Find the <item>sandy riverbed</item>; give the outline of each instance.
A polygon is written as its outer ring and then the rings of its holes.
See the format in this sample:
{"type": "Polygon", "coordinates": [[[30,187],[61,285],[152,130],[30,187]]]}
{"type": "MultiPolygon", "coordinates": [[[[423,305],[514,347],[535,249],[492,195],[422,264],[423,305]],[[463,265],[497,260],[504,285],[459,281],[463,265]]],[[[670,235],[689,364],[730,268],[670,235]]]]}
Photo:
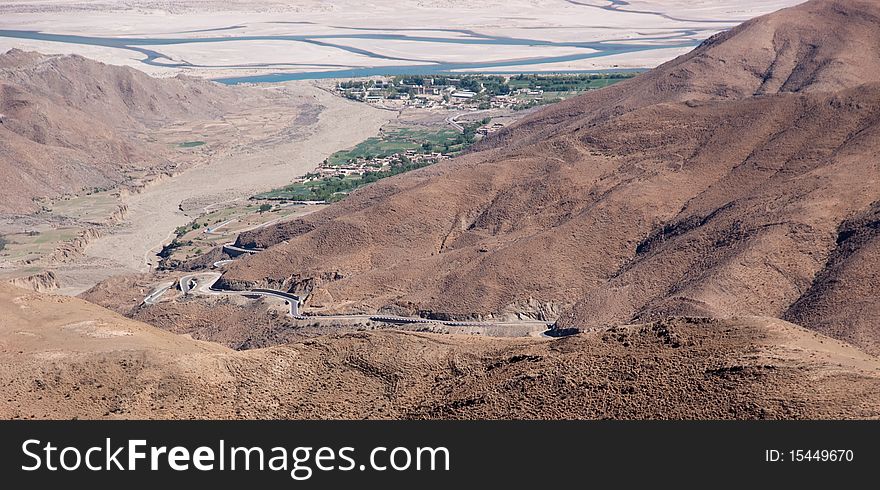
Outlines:
{"type": "Polygon", "coordinates": [[[95,240],[86,249],[82,267],[67,268],[63,271],[64,293],[75,294],[89,287],[99,280],[123,272],[145,271],[155,264],[155,253],[172,238],[173,229],[188,222],[200,213],[199,206],[248,197],[254,193],[287,184],[295,178],[313,169],[325,158],[337,150],[351,146],[377,133],[381,125],[395,117],[395,113],[344,100],[308,84],[298,84],[295,88],[298,94],[314,97],[314,106],[323,108],[313,124],[296,128],[284,138],[258,143],[246,151],[239,151],[213,159],[206,164],[188,170],[177,176],[149,186],[143,192],[123,197],[128,209],[127,220],[111,233],[95,240]],[[179,209],[188,209],[187,215],[179,209]]]}

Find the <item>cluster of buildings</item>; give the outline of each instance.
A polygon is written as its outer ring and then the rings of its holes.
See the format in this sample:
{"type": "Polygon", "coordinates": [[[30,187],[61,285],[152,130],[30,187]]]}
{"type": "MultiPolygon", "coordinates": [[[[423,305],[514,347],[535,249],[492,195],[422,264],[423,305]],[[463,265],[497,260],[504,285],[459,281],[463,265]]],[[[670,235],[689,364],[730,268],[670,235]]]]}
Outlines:
{"type": "Polygon", "coordinates": [[[434,163],[451,157],[438,152],[421,153],[416,150],[408,150],[383,157],[365,158],[359,157],[343,165],[331,165],[326,161],[321,164],[315,172],[306,176],[303,180],[305,182],[330,177],[356,175],[361,175],[367,172],[384,171],[390,170],[395,166],[410,164],[434,163]]]}
{"type": "Polygon", "coordinates": [[[435,79],[430,77],[418,78],[419,83],[407,83],[407,79],[400,80],[380,78],[337,84],[336,90],[345,97],[373,104],[379,104],[396,108],[405,107],[463,109],[464,108],[482,109],[499,108],[509,108],[523,102],[523,97],[543,97],[543,89],[515,89],[507,94],[489,94],[483,89],[477,92],[473,82],[463,85],[460,78],[442,78],[442,84],[435,84],[435,79]]]}
{"type": "Polygon", "coordinates": [[[476,133],[484,136],[498,131],[506,127],[500,123],[492,123],[494,124],[484,126],[477,128],[476,133]]]}

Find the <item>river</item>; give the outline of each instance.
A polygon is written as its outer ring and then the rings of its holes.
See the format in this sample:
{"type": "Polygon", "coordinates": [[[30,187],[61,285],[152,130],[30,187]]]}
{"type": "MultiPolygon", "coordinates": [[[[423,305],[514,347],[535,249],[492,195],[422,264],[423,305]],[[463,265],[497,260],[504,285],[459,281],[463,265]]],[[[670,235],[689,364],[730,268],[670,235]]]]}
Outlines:
{"type": "MultiPolygon", "coordinates": [[[[680,29],[662,36],[640,38],[638,43],[622,40],[594,41],[584,42],[574,41],[558,42],[516,37],[491,36],[465,30],[456,30],[462,37],[445,37],[433,35],[375,33],[365,29],[350,29],[357,32],[349,34],[208,36],[204,37],[104,37],[49,33],[29,30],[0,30],[1,37],[107,47],[137,52],[144,56],[140,61],[147,65],[167,67],[212,68],[263,68],[283,65],[294,66],[298,63],[276,63],[227,66],[217,65],[198,65],[173,59],[161,52],[161,46],[195,43],[219,43],[235,41],[285,41],[293,43],[305,43],[342,50],[376,59],[400,61],[405,64],[392,66],[355,68],[330,64],[323,65],[329,69],[318,71],[284,72],[234,77],[219,78],[218,82],[229,84],[270,82],[331,78],[352,78],[383,75],[452,73],[463,70],[474,72],[511,73],[505,67],[535,67],[535,71],[519,70],[515,73],[539,72],[542,65],[660,49],[694,47],[700,42],[690,37],[699,31],[694,29],[680,29]],[[425,52],[429,53],[443,43],[494,46],[541,46],[574,48],[584,50],[575,54],[494,61],[460,62],[446,62],[428,59],[414,59],[390,56],[360,48],[333,43],[337,40],[350,39],[405,41],[425,43],[425,52]]],[[[208,31],[236,29],[242,26],[231,26],[208,31]]],[[[303,66],[315,66],[312,62],[303,66]]]]}

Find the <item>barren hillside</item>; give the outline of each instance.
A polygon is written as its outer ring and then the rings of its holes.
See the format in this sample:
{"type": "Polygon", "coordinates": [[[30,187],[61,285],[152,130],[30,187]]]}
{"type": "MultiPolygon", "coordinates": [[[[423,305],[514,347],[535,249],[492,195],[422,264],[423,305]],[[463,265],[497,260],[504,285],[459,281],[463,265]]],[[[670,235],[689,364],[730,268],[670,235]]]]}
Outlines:
{"type": "Polygon", "coordinates": [[[847,345],[779,320],[754,318],[724,321],[676,320],[618,327],[556,340],[510,340],[398,332],[361,332],[331,335],[283,346],[239,352],[155,329],[79,299],[45,295],[0,284],[0,418],[605,418],[870,418],[880,416],[880,361],[847,345]]]}
{"type": "Polygon", "coordinates": [[[788,320],[807,325],[827,335],[845,340],[873,352],[880,352],[880,320],[880,302],[877,297],[880,285],[880,203],[876,201],[868,211],[860,213],[842,225],[837,235],[836,246],[823,269],[816,277],[809,290],[794,303],[784,316],[788,320]]]}
{"type": "MultiPolygon", "coordinates": [[[[733,100],[778,93],[803,93],[841,90],[880,80],[880,48],[878,28],[880,24],[880,5],[870,0],[812,0],[803,4],[750,20],[733,29],[717,34],[689,53],[666,63],[633,80],[618,84],[613,89],[594,92],[553,106],[523,121],[516,127],[497,136],[506,146],[519,146],[533,144],[557,133],[569,132],[580,126],[619,115],[634,109],[660,103],[714,100],[733,100]]],[[[501,146],[495,140],[485,146],[501,146]]]]}
{"type": "Polygon", "coordinates": [[[107,65],[76,56],[48,56],[16,50],[0,55],[0,184],[4,190],[0,203],[0,213],[26,213],[40,208],[32,199],[76,193],[84,189],[107,188],[125,181],[130,172],[145,170],[172,170],[172,165],[167,156],[169,148],[158,144],[148,131],[184,119],[216,119],[240,106],[249,98],[263,98],[265,94],[255,91],[237,91],[206,81],[189,78],[156,79],[130,68],[107,65]]]}
{"type": "MultiPolygon", "coordinates": [[[[739,315],[783,316],[806,293],[814,305],[833,289],[816,282],[831,267],[840,275],[860,274],[872,266],[835,267],[841,227],[869,210],[880,197],[877,156],[880,151],[880,6],[876,2],[816,0],[753,21],[711,40],[692,53],[637,78],[542,111],[467,156],[374,184],[340,203],[304,219],[241,235],[238,244],[270,249],[231,264],[220,283],[233,289],[265,284],[311,295],[309,300],[344,311],[392,310],[461,318],[518,313],[560,318],[559,328],[589,328],[679,314],[724,317],[739,315]]],[[[863,319],[859,337],[842,334],[843,325],[826,331],[871,350],[880,331],[874,320],[863,319]]],[[[843,298],[826,303],[823,317],[832,318],[848,306],[843,298]]],[[[801,313],[806,325],[820,327],[819,318],[801,313]]],[[[859,259],[872,264],[878,259],[866,253],[859,259]]],[[[865,294],[864,301],[875,305],[877,300],[865,294]]]]}

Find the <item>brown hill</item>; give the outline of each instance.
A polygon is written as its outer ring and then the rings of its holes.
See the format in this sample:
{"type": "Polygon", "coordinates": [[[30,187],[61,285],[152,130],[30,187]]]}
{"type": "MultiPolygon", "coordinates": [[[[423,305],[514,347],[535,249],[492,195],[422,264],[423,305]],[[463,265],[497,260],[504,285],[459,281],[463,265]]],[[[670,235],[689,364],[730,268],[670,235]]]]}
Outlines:
{"type": "Polygon", "coordinates": [[[733,29],[717,34],[689,53],[664,64],[632,80],[615,85],[613,89],[597,91],[553,106],[524,121],[515,128],[498,136],[507,145],[532,144],[561,131],[569,131],[589,123],[657,103],[740,99],[767,94],[836,91],[880,80],[880,46],[877,42],[880,5],[871,0],[815,0],[750,20],[733,29]]]}
{"type": "Polygon", "coordinates": [[[128,319],[80,299],[47,295],[0,284],[0,418],[601,418],[875,418],[880,416],[880,361],[842,343],[779,320],[753,318],[723,321],[686,319],[620,327],[556,340],[522,339],[510,340],[397,332],[362,332],[327,336],[285,346],[239,352],[165,332],[128,319]]]}
{"type": "MultiPolygon", "coordinates": [[[[813,281],[833,264],[841,226],[880,200],[876,156],[880,150],[880,22],[880,6],[874,2],[819,0],[749,22],[704,44],[696,51],[633,80],[564,103],[539,113],[485,145],[482,151],[378,183],[321,212],[296,221],[240,235],[239,244],[270,248],[229,265],[220,283],[233,288],[268,285],[305,293],[338,310],[399,310],[445,317],[473,317],[514,313],[560,318],[559,327],[581,329],[671,315],[755,315],[780,317],[807,292],[820,299],[829,289],[813,281]]],[[[867,317],[857,344],[872,349],[866,337],[880,333],[867,317]]]]}
{"type": "Polygon", "coordinates": [[[5,191],[0,201],[0,213],[21,213],[35,210],[34,197],[52,197],[85,189],[110,187],[123,181],[128,171],[170,168],[165,147],[152,142],[143,132],[176,121],[190,119],[215,119],[236,107],[244,98],[262,96],[246,91],[237,91],[206,81],[188,78],[156,79],[130,68],[107,65],[77,56],[48,56],[14,49],[0,56],[0,184],[5,191]]]}
{"type": "Polygon", "coordinates": [[[810,288],[785,314],[784,318],[806,325],[828,335],[859,345],[872,352],[880,352],[880,336],[878,332],[880,305],[877,295],[880,288],[880,202],[875,202],[868,211],[861,213],[842,225],[837,236],[837,245],[824,268],[816,277],[810,288]]]}

